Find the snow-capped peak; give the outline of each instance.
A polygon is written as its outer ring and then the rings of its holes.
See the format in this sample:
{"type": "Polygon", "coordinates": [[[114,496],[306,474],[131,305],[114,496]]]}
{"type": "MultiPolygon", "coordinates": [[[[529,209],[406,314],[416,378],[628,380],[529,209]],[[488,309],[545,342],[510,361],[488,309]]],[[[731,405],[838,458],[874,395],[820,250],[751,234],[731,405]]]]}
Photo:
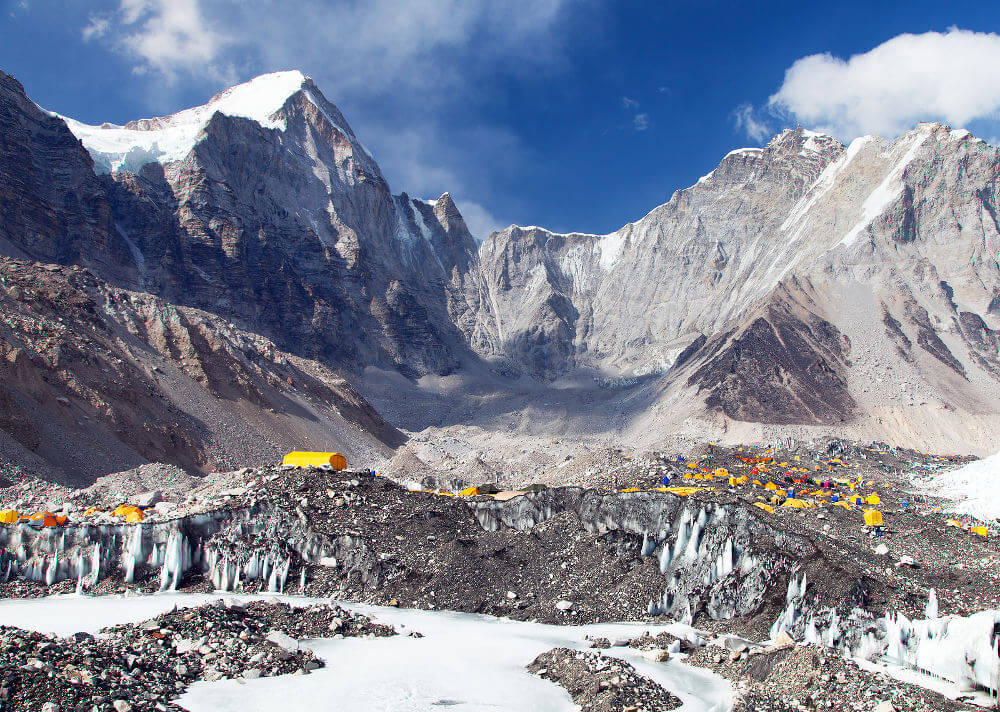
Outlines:
{"type": "MultiPolygon", "coordinates": [[[[274,116],[297,91],[311,88],[311,80],[297,70],[265,74],[216,94],[206,104],[162,117],[135,120],[123,126],[104,124],[98,126],[88,125],[66,117],[61,117],[93,157],[98,172],[135,171],[143,165],[154,161],[165,163],[180,160],[191,150],[199,133],[215,113],[250,119],[267,128],[285,130],[284,121],[274,116]]],[[[318,98],[309,91],[309,99],[319,107],[318,98]]]]}
{"type": "Polygon", "coordinates": [[[261,75],[246,82],[227,89],[213,96],[205,105],[183,111],[166,118],[179,122],[207,120],[213,114],[217,112],[227,115],[252,119],[264,126],[273,128],[277,127],[271,118],[293,94],[300,90],[309,79],[298,70],[290,70],[261,75]]]}

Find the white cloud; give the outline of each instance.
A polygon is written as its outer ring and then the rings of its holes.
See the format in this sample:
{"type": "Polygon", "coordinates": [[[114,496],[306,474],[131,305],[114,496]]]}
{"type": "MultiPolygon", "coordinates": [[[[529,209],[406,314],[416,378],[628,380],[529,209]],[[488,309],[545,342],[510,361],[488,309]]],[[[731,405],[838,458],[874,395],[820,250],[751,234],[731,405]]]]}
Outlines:
{"type": "Polygon", "coordinates": [[[105,36],[112,25],[110,19],[104,16],[96,15],[98,16],[91,16],[88,23],[81,32],[82,38],[87,41],[105,36]]]}
{"type": "Polygon", "coordinates": [[[737,129],[742,130],[753,140],[760,143],[771,134],[771,130],[763,119],[758,118],[757,112],[752,105],[748,103],[744,103],[737,107],[732,113],[732,117],[737,129]]]}
{"type": "Polygon", "coordinates": [[[463,216],[470,231],[477,241],[481,241],[494,232],[502,229],[506,224],[501,221],[480,204],[469,200],[456,200],[456,204],[463,216]]]}
{"type": "MultiPolygon", "coordinates": [[[[217,74],[212,67],[226,43],[226,38],[213,29],[204,16],[199,0],[122,0],[118,18],[122,26],[121,41],[123,48],[139,60],[138,71],[154,70],[171,78],[179,71],[202,71],[208,69],[217,74]]],[[[101,34],[109,32],[107,24],[101,34]]]]}
{"type": "Polygon", "coordinates": [[[623,108],[627,109],[638,108],[640,104],[637,100],[626,96],[623,96],[621,100],[623,108]]]}
{"type": "Polygon", "coordinates": [[[298,67],[315,76],[321,66],[331,73],[324,86],[335,96],[353,88],[371,92],[397,90],[404,85],[423,87],[450,85],[477,68],[494,67],[498,58],[508,59],[507,66],[543,64],[554,57],[561,42],[549,35],[568,0],[296,0],[117,0],[119,7],[106,31],[120,39],[119,49],[135,60],[137,71],[154,71],[170,78],[185,72],[196,78],[226,76],[234,70],[244,76],[278,68],[298,67]]]}
{"type": "Polygon", "coordinates": [[[522,171],[535,159],[509,131],[492,123],[488,113],[473,124],[454,120],[489,94],[488,84],[505,75],[537,78],[566,68],[564,46],[573,34],[566,31],[568,24],[586,22],[581,11],[565,12],[572,0],[250,0],[104,0],[115,4],[98,16],[109,22],[107,26],[93,20],[82,30],[133,61],[135,71],[166,78],[168,82],[149,82],[151,110],[163,113],[185,107],[172,99],[202,89],[206,98],[223,87],[265,72],[294,68],[303,70],[342,111],[367,146],[373,150],[393,190],[418,195],[436,195],[449,190],[462,207],[472,211],[469,222],[479,237],[499,225],[482,196],[498,195],[495,185],[518,167],[522,171]]]}
{"type": "Polygon", "coordinates": [[[892,137],[912,128],[919,121],[936,120],[960,127],[975,119],[993,118],[1000,107],[1000,77],[995,70],[1000,64],[1000,35],[953,28],[944,33],[901,34],[867,52],[851,56],[846,60],[827,54],[811,55],[797,60],[786,72],[782,86],[768,101],[769,109],[809,127],[829,132],[843,139],[871,133],[892,137]]]}
{"type": "Polygon", "coordinates": [[[633,125],[636,131],[645,131],[649,126],[649,117],[647,113],[640,113],[635,116],[633,120],[633,125]]]}

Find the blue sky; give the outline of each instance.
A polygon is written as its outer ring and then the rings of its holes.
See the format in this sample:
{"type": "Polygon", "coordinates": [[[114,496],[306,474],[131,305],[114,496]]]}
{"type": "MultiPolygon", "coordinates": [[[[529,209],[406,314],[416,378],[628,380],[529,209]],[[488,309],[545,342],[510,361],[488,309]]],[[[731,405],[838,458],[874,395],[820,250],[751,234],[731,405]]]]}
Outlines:
{"type": "Polygon", "coordinates": [[[158,115],[199,104],[221,88],[268,71],[297,68],[312,77],[378,159],[394,191],[432,198],[449,189],[478,233],[511,223],[543,225],[557,231],[609,232],[641,216],[713,168],[729,149],[759,144],[786,125],[821,127],[846,140],[863,133],[898,134],[920,119],[947,121],[989,139],[1000,134],[1000,36],[1000,5],[988,2],[842,2],[811,5],[799,2],[615,2],[556,0],[408,0],[299,1],[261,0],[0,0],[0,68],[16,76],[39,105],[92,124],[158,115]]]}

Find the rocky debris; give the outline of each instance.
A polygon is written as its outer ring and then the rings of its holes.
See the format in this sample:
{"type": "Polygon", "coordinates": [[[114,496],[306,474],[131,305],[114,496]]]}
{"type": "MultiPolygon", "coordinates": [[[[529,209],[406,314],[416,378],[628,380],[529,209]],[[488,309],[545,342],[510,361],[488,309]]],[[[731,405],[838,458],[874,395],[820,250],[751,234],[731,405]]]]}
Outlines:
{"type": "Polygon", "coordinates": [[[560,648],[556,648],[538,655],[527,667],[530,672],[565,688],[578,708],[586,712],[652,712],[675,709],[681,705],[681,701],[664,688],[645,677],[638,674],[628,662],[597,653],[560,648]]]}
{"type": "Polygon", "coordinates": [[[982,709],[977,706],[949,699],[927,689],[893,679],[883,673],[864,670],[852,660],[827,649],[790,643],[739,651],[730,650],[720,645],[708,645],[694,649],[685,662],[710,669],[733,682],[739,697],[733,712],[799,712],[805,710],[828,710],[863,712],[878,710],[895,710],[911,712],[947,712],[982,709]]]}
{"type": "Polygon", "coordinates": [[[381,636],[394,635],[393,629],[334,606],[319,605],[297,610],[285,604],[256,601],[246,604],[220,602],[187,609],[178,609],[142,623],[116,626],[97,637],[81,632],[66,639],[0,626],[0,710],[25,711],[57,706],[60,712],[135,712],[181,710],[170,702],[197,680],[211,681],[229,678],[253,678],[290,674],[308,674],[324,665],[311,650],[298,645],[295,638],[381,636]],[[272,638],[280,637],[294,645],[275,645],[272,638]]]}
{"type": "MultiPolygon", "coordinates": [[[[211,590],[224,581],[211,570],[228,561],[227,589],[243,591],[269,590],[269,580],[244,576],[266,554],[291,566],[279,583],[289,591],[383,603],[393,599],[405,606],[445,608],[556,622],[635,619],[648,613],[650,601],[659,601],[674,573],[691,579],[680,591],[691,603],[691,620],[708,629],[726,629],[756,640],[770,637],[772,624],[784,611],[789,580],[808,576],[805,605],[838,607],[843,618],[860,602],[870,612],[898,611],[920,618],[933,588],[942,614],[964,614],[998,605],[997,542],[942,525],[945,517],[927,498],[905,492],[913,469],[951,466],[963,460],[832,441],[812,445],[792,444],[776,448],[703,447],[679,456],[660,452],[629,458],[615,476],[619,487],[651,489],[666,475],[672,483],[709,488],[686,497],[657,492],[606,492],[559,487],[500,500],[486,495],[456,498],[409,490],[367,472],[255,469],[210,476],[180,502],[160,504],[144,513],[157,547],[164,547],[175,524],[200,553],[180,583],[185,590],[211,590]],[[862,479],[854,494],[880,496],[887,530],[876,540],[855,506],[851,511],[828,505],[798,511],[777,506],[773,514],[752,506],[773,493],[751,483],[729,488],[728,478],[685,479],[720,469],[788,487],[791,476],[862,479]],[[667,575],[660,571],[666,549],[674,549],[682,517],[698,518],[703,513],[726,524],[704,526],[696,544],[711,548],[725,559],[725,539],[767,564],[719,577],[717,595],[688,564],[667,561],[667,575]],[[769,577],[740,593],[754,575],[769,577]]],[[[163,582],[152,554],[143,554],[151,565],[137,565],[133,584],[120,580],[127,563],[119,557],[133,531],[120,523],[121,531],[101,551],[108,559],[92,591],[159,590],[163,582]]],[[[106,515],[82,516],[93,500],[63,491],[58,498],[71,503],[70,521],[122,522],[106,515]]],[[[0,506],[52,506],[17,486],[0,506]]],[[[19,580],[0,585],[0,595],[26,595],[33,587],[19,580]]],[[[690,564],[711,578],[724,573],[726,565],[711,573],[711,557],[690,564]]],[[[71,527],[61,545],[69,545],[80,530],[71,527]]],[[[687,616],[684,597],[672,616],[687,616]]],[[[55,590],[72,590],[76,575],[62,584],[55,590]]],[[[21,538],[31,553],[31,533],[21,538]]],[[[40,577],[49,564],[39,560],[40,577]]]]}
{"type": "MultiPolygon", "coordinates": [[[[276,632],[292,639],[335,637],[388,637],[396,634],[392,627],[372,622],[368,617],[345,610],[334,604],[319,604],[303,607],[295,607],[280,601],[252,601],[244,603],[233,600],[225,600],[219,604],[174,610],[142,625],[151,628],[154,622],[159,629],[168,630],[175,636],[200,637],[207,630],[220,637],[232,635],[248,637],[257,640],[276,632]]],[[[109,630],[124,633],[135,626],[119,626],[109,630]]]]}
{"type": "MultiPolygon", "coordinates": [[[[680,638],[667,632],[661,632],[654,636],[647,632],[642,635],[623,643],[629,647],[651,653],[662,651],[669,653],[689,654],[698,647],[686,638],[680,638]]],[[[696,638],[696,642],[701,642],[700,638],[696,638]]]]}

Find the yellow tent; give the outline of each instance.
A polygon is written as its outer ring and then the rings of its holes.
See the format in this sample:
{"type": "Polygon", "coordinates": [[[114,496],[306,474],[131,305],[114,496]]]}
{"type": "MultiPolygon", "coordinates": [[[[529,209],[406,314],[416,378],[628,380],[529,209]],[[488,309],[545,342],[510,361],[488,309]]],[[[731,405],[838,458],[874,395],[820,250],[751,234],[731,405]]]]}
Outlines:
{"type": "Polygon", "coordinates": [[[988,536],[988,529],[984,526],[975,526],[977,527],[972,527],[969,531],[976,534],[986,537],[988,536]]]}
{"type": "Polygon", "coordinates": [[[754,502],[754,506],[773,514],[775,512],[774,508],[770,505],[760,502],[754,502]]]}
{"type": "Polygon", "coordinates": [[[872,505],[876,505],[880,504],[880,498],[878,494],[872,493],[865,500],[867,504],[872,505]]]}
{"type": "Polygon", "coordinates": [[[869,526],[879,526],[883,525],[883,516],[880,511],[871,509],[863,511],[864,523],[869,526]]]}
{"type": "Polygon", "coordinates": [[[948,519],[946,522],[946,526],[954,527],[959,528],[964,528],[962,524],[958,521],[954,519],[948,519]]]}
{"type": "Polygon", "coordinates": [[[795,498],[787,498],[781,506],[792,508],[796,508],[800,509],[813,507],[814,505],[804,500],[795,498]]]}
{"type": "Polygon", "coordinates": [[[333,452],[318,452],[294,451],[289,453],[283,458],[282,466],[302,467],[314,467],[335,470],[344,470],[347,466],[346,458],[339,453],[333,452]]]}
{"type": "Polygon", "coordinates": [[[773,484],[775,483],[769,481],[764,487],[765,489],[774,491],[778,489],[777,485],[773,484]]]}
{"type": "Polygon", "coordinates": [[[708,487],[663,487],[659,488],[655,488],[659,491],[668,492],[680,496],[685,496],[709,489],[712,489],[708,487]]]}
{"type": "Polygon", "coordinates": [[[728,470],[724,468],[718,468],[713,471],[714,476],[721,477],[727,477],[729,474],[728,470]]]}
{"type": "Polygon", "coordinates": [[[21,517],[17,511],[10,509],[6,509],[1,511],[0,512],[0,523],[7,524],[14,524],[18,522],[21,517]]]}
{"type": "Polygon", "coordinates": [[[125,517],[127,522],[137,521],[141,521],[143,515],[140,509],[134,506],[126,505],[121,505],[111,512],[113,516],[125,517]],[[138,519],[134,518],[138,515],[138,519]]]}
{"type": "Polygon", "coordinates": [[[695,469],[697,468],[697,464],[693,462],[689,462],[687,465],[687,467],[691,469],[695,469]]]}
{"type": "MultiPolygon", "coordinates": [[[[477,487],[468,487],[459,491],[459,495],[468,496],[478,495],[479,491],[477,487]]],[[[629,491],[631,490],[623,490],[625,491],[629,491]]],[[[631,491],[635,491],[634,489],[631,491]]]]}
{"type": "Polygon", "coordinates": [[[842,507],[847,510],[851,510],[851,506],[848,502],[844,501],[838,501],[831,503],[835,506],[838,506],[842,507]]]}

